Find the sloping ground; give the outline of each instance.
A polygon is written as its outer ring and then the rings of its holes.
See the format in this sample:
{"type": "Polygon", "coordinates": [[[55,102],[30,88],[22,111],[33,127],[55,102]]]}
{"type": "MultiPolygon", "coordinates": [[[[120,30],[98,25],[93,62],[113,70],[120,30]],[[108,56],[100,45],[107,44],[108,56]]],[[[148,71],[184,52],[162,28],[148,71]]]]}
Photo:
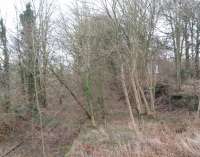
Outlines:
{"type": "MultiPolygon", "coordinates": [[[[12,96],[12,100],[14,109],[20,109],[16,111],[20,114],[20,119],[15,119],[14,126],[12,123],[13,131],[4,139],[2,141],[0,137],[0,157],[6,154],[6,157],[43,157],[42,148],[41,131],[43,133],[45,148],[46,157],[61,157],[69,151],[74,140],[78,136],[82,126],[85,122],[86,117],[83,112],[80,108],[74,101],[71,97],[69,93],[54,79],[50,79],[48,83],[48,87],[47,92],[48,96],[48,108],[42,110],[43,129],[40,125],[39,116],[35,116],[32,120],[28,120],[23,118],[24,108],[28,105],[24,103],[24,100],[20,93],[13,91],[12,96]]],[[[125,105],[117,100],[117,96],[113,96],[106,100],[107,104],[112,104],[112,106],[108,105],[110,113],[108,119],[113,118],[115,113],[119,113],[115,111],[123,110],[125,105]]],[[[1,118],[0,121],[0,136],[1,136],[1,130],[5,128],[1,123],[1,118]]],[[[6,123],[8,118],[5,118],[6,123]]],[[[19,117],[19,115],[16,116],[19,117]]]]}
{"type": "Polygon", "coordinates": [[[114,120],[105,127],[100,127],[97,129],[84,129],[79,136],[75,141],[71,150],[66,156],[71,157],[90,157],[88,156],[97,157],[133,157],[137,156],[144,157],[198,157],[200,153],[200,121],[195,121],[193,115],[189,115],[188,111],[182,111],[184,110],[167,113],[158,113],[158,119],[143,119],[139,125],[140,129],[140,135],[136,136],[134,131],[129,126],[127,121],[122,120],[120,124],[119,119],[116,124],[114,120]]]}
{"type": "MultiPolygon", "coordinates": [[[[49,83],[54,85],[51,86],[53,87],[49,87],[48,94],[48,100],[49,104],[47,109],[42,109],[43,117],[42,115],[43,125],[42,129],[40,125],[39,116],[35,116],[32,120],[16,119],[16,125],[11,125],[15,128],[9,136],[2,140],[0,139],[0,157],[8,152],[10,153],[5,157],[41,157],[43,156],[42,152],[41,131],[43,131],[46,157],[62,157],[70,147],[74,140],[78,135],[83,122],[85,119],[84,115],[81,109],[77,106],[73,100],[62,87],[58,88],[59,84],[53,83],[49,83]]],[[[0,119],[0,135],[1,131],[4,127],[1,123],[0,119]]]]}
{"type": "MultiPolygon", "coordinates": [[[[11,136],[0,142],[0,157],[7,152],[12,151],[5,157],[43,157],[42,151],[41,132],[43,130],[44,137],[46,157],[74,157],[131,157],[135,156],[146,157],[192,157],[199,156],[200,152],[200,121],[194,121],[194,112],[176,108],[174,112],[169,112],[168,105],[162,102],[159,102],[157,117],[156,119],[152,119],[152,117],[143,117],[140,122],[137,122],[140,130],[140,135],[136,136],[131,126],[128,110],[124,102],[123,93],[117,93],[118,89],[106,89],[105,105],[108,112],[105,124],[98,123],[99,127],[96,129],[92,128],[90,122],[85,122],[85,118],[83,112],[74,102],[63,88],[58,88],[59,85],[55,83],[49,83],[54,87],[49,87],[48,94],[48,99],[49,105],[47,109],[43,109],[43,129],[41,129],[38,116],[31,121],[17,121],[16,129],[11,135],[11,136]],[[16,147],[13,151],[12,149],[16,147]]],[[[0,131],[2,127],[0,123],[0,131]]]]}
{"type": "Polygon", "coordinates": [[[66,109],[72,112],[67,112],[65,108],[61,108],[61,111],[57,111],[60,113],[56,113],[52,110],[44,111],[43,121],[44,127],[42,130],[37,120],[39,119],[33,119],[35,120],[31,125],[31,121],[24,121],[18,122],[19,132],[15,131],[6,138],[0,142],[0,156],[5,154],[10,151],[12,151],[6,156],[11,157],[38,157],[43,156],[42,152],[41,131],[43,131],[45,146],[45,152],[47,157],[62,157],[69,148],[68,148],[73,142],[74,138],[78,136],[80,130],[81,124],[81,115],[74,114],[81,111],[75,111],[68,108],[66,109]]]}

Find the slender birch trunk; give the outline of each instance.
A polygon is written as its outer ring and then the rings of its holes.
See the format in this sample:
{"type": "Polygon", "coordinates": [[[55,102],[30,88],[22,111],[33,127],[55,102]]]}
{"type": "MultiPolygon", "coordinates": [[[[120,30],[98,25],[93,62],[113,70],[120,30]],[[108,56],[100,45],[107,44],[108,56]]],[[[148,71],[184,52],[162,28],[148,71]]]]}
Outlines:
{"type": "Polygon", "coordinates": [[[129,113],[132,125],[135,131],[139,130],[137,128],[137,127],[134,117],[131,105],[129,98],[128,91],[126,86],[125,77],[124,69],[124,65],[122,63],[121,68],[121,81],[124,94],[126,103],[128,107],[129,111],[129,113]]]}

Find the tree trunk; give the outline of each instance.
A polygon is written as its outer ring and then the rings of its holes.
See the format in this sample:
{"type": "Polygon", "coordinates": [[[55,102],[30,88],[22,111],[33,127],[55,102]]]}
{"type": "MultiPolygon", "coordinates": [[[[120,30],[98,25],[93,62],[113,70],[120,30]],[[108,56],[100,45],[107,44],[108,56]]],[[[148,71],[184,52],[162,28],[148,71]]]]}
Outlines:
{"type": "Polygon", "coordinates": [[[128,106],[130,118],[131,118],[132,125],[135,131],[137,131],[137,128],[136,123],[134,118],[132,109],[128,94],[128,92],[125,81],[124,67],[122,63],[121,68],[121,81],[124,94],[127,106],[128,106]]]}
{"type": "Polygon", "coordinates": [[[4,104],[3,108],[4,108],[6,112],[8,112],[10,107],[10,87],[9,83],[10,85],[9,69],[9,55],[8,51],[7,44],[6,29],[3,22],[3,19],[0,20],[0,25],[1,29],[0,36],[3,47],[3,54],[4,58],[3,63],[3,79],[4,95],[4,104]]]}
{"type": "Polygon", "coordinates": [[[175,34],[176,38],[175,36],[176,40],[176,43],[175,56],[176,54],[175,58],[176,62],[175,60],[176,64],[176,80],[177,90],[179,91],[181,88],[181,52],[180,48],[181,50],[180,43],[181,45],[180,40],[180,28],[179,24],[176,24],[175,34]]]}
{"type": "Polygon", "coordinates": [[[131,78],[131,83],[133,90],[136,103],[136,108],[138,112],[138,116],[140,116],[142,112],[141,109],[141,98],[139,92],[138,88],[137,90],[136,80],[133,75],[133,72],[131,78]]]}
{"type": "Polygon", "coordinates": [[[43,51],[45,51],[43,55],[43,65],[42,69],[41,80],[40,79],[41,83],[41,92],[40,97],[39,101],[40,99],[40,104],[42,107],[46,107],[48,106],[47,99],[46,89],[47,77],[47,67],[48,59],[46,49],[45,47],[43,51]]]}
{"type": "Polygon", "coordinates": [[[200,44],[199,35],[200,31],[199,33],[200,30],[199,29],[200,27],[198,26],[197,25],[196,39],[195,55],[195,74],[196,78],[199,78],[199,48],[200,44]]]}
{"type": "Polygon", "coordinates": [[[54,75],[60,83],[61,84],[67,89],[77,104],[84,112],[88,118],[89,119],[91,119],[91,115],[90,114],[84,106],[84,104],[80,101],[76,95],[71,89],[65,81],[54,71],[52,67],[50,69],[54,75]]]}
{"type": "Polygon", "coordinates": [[[192,20],[190,24],[190,33],[191,35],[190,34],[191,42],[191,50],[192,60],[194,60],[194,20],[192,17],[192,20]]]}
{"type": "Polygon", "coordinates": [[[186,56],[185,64],[185,68],[188,75],[190,71],[190,63],[189,48],[190,48],[188,38],[189,38],[188,33],[188,28],[186,23],[184,35],[185,41],[185,58],[186,56]]]}

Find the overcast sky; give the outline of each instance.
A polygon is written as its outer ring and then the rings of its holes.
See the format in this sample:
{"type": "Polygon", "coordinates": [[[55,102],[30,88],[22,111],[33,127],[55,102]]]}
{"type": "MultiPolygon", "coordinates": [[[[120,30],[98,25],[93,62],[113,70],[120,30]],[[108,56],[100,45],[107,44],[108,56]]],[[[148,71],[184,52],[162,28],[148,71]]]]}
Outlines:
{"type": "MultiPolygon", "coordinates": [[[[16,26],[16,11],[15,7],[20,12],[25,8],[25,4],[31,1],[32,0],[0,0],[0,17],[3,17],[5,21],[6,25],[8,29],[8,30],[13,31],[16,26]]],[[[60,8],[67,8],[68,5],[72,5],[70,4],[74,1],[72,0],[54,0],[54,3],[57,9],[56,9],[58,13],[60,10],[60,8]]]]}

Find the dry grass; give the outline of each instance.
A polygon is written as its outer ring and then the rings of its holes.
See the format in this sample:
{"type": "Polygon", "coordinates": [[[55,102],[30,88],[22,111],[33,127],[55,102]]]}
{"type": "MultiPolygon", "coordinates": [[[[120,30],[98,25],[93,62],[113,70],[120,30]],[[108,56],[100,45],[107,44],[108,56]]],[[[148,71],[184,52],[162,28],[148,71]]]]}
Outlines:
{"type": "MultiPolygon", "coordinates": [[[[108,114],[107,118],[108,122],[106,126],[100,126],[96,129],[92,128],[87,125],[82,129],[84,119],[84,115],[79,115],[82,113],[81,109],[77,107],[73,100],[68,95],[64,96],[63,104],[59,104],[59,99],[65,91],[63,88],[56,88],[58,85],[52,82],[48,84],[52,85],[54,90],[48,90],[48,102],[50,102],[48,108],[43,110],[43,116],[45,143],[47,157],[60,157],[64,155],[67,157],[198,157],[200,153],[200,122],[194,120],[194,114],[187,111],[180,111],[168,112],[162,108],[161,111],[164,113],[158,113],[157,119],[146,117],[138,123],[141,135],[136,137],[134,132],[129,123],[129,117],[126,106],[123,100],[119,100],[119,96],[112,92],[106,99],[108,114]],[[74,137],[76,139],[73,143],[74,137]],[[81,133],[79,134],[80,129],[81,129],[81,133]]],[[[41,149],[40,128],[36,117],[33,123],[29,121],[17,121],[17,126],[12,124],[10,126],[16,126],[21,132],[14,132],[13,136],[8,138],[0,143],[0,155],[2,155],[15,145],[19,143],[22,139],[26,141],[20,148],[12,152],[8,157],[38,157],[42,156],[41,149]]],[[[8,122],[8,117],[2,115],[0,121],[4,121],[8,122]]],[[[17,101],[22,107],[21,100],[17,101]]],[[[16,121],[11,119],[12,123],[16,121]]],[[[0,130],[4,127],[2,124],[0,130]]],[[[16,99],[20,96],[17,95],[15,99],[16,99]]]]}
{"type": "Polygon", "coordinates": [[[101,127],[97,129],[83,131],[75,142],[70,152],[65,156],[76,157],[136,157],[200,157],[200,122],[193,120],[192,116],[186,113],[186,111],[180,111],[182,112],[172,113],[160,114],[160,120],[144,120],[140,126],[140,135],[136,137],[134,131],[129,127],[127,122],[115,125],[114,123],[110,124],[106,127],[101,127]]]}

